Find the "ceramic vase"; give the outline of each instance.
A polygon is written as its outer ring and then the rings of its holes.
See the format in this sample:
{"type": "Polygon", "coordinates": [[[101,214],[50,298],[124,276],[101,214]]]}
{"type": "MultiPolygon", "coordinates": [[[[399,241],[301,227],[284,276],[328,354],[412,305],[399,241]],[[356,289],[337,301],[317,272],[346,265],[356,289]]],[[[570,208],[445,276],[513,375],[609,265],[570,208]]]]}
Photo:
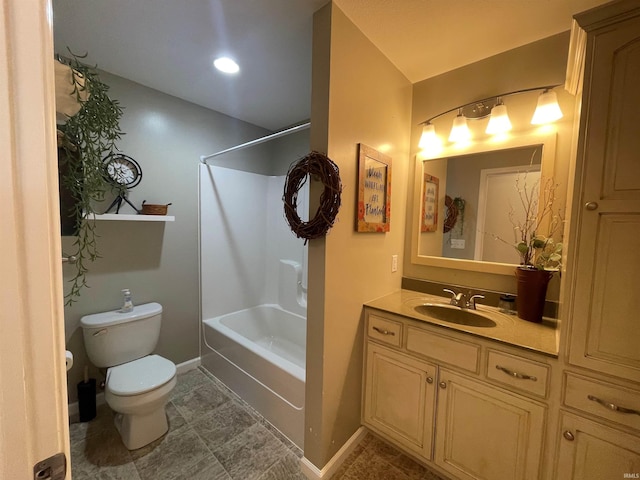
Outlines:
{"type": "Polygon", "coordinates": [[[518,317],[524,320],[537,323],[542,321],[548,284],[554,272],[523,267],[516,268],[517,288],[517,313],[518,317]]]}

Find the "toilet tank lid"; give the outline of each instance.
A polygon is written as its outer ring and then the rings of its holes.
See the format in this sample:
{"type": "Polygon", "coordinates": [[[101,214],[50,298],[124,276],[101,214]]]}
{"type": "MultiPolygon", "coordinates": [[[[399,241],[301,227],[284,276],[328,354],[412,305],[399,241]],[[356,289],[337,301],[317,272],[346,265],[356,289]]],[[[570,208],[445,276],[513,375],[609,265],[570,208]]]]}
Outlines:
{"type": "Polygon", "coordinates": [[[163,310],[161,304],[153,302],[147,304],[135,305],[133,310],[129,312],[122,312],[118,310],[87,315],[82,317],[80,321],[81,327],[86,328],[102,328],[115,325],[122,323],[144,319],[156,315],[161,314],[163,310]]]}

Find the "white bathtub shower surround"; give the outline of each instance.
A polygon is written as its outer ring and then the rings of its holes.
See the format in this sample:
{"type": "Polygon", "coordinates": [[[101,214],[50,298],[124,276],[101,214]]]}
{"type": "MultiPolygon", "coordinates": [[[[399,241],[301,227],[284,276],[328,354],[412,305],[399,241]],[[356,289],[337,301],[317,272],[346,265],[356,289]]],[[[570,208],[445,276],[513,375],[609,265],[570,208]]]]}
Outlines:
{"type": "Polygon", "coordinates": [[[303,449],[306,339],[306,317],[286,311],[276,304],[265,304],[209,319],[203,321],[204,341],[211,351],[203,353],[201,363],[297,445],[303,449]]]}
{"type": "MultiPolygon", "coordinates": [[[[212,318],[222,314],[262,304],[279,303],[279,282],[275,281],[280,275],[280,259],[287,259],[301,264],[302,272],[301,284],[306,287],[306,247],[303,240],[295,237],[284,220],[282,198],[285,176],[268,176],[220,167],[199,165],[200,192],[200,249],[202,308],[202,318],[212,318]]],[[[308,195],[305,190],[301,194],[306,205],[308,195]]]]}
{"type": "MultiPolygon", "coordinates": [[[[217,377],[297,445],[303,448],[306,332],[306,245],[290,231],[283,214],[282,194],[285,176],[267,176],[220,167],[200,165],[200,246],[201,268],[201,312],[203,323],[202,365],[217,377]]],[[[305,189],[301,203],[308,204],[308,195],[305,189]]]]}

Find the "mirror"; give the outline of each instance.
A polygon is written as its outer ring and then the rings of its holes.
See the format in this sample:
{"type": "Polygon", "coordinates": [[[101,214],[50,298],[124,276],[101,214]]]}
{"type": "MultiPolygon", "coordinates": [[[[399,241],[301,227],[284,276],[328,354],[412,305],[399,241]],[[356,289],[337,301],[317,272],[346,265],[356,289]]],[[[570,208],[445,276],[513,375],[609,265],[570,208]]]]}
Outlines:
{"type": "Polygon", "coordinates": [[[515,182],[526,182],[529,188],[537,184],[537,178],[552,178],[555,155],[555,134],[519,136],[499,144],[490,141],[474,144],[464,149],[451,147],[436,158],[426,158],[419,153],[416,157],[412,225],[412,263],[511,275],[515,265],[519,264],[519,256],[512,246],[515,242],[513,228],[509,216],[511,209],[517,217],[522,208],[515,182]]]}

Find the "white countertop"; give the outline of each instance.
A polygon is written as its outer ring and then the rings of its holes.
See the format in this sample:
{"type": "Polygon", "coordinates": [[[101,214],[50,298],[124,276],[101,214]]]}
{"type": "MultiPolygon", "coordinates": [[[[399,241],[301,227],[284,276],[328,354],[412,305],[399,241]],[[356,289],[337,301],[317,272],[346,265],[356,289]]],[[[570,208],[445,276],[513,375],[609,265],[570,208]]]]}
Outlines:
{"type": "Polygon", "coordinates": [[[458,324],[440,320],[417,312],[414,307],[427,303],[448,305],[450,299],[446,298],[409,290],[401,290],[366,303],[365,306],[456,331],[481,337],[552,356],[557,357],[558,353],[557,342],[557,321],[544,318],[542,323],[534,323],[520,319],[515,315],[503,314],[496,308],[477,303],[477,312],[478,312],[494,321],[496,325],[492,327],[482,327],[458,324]]]}

